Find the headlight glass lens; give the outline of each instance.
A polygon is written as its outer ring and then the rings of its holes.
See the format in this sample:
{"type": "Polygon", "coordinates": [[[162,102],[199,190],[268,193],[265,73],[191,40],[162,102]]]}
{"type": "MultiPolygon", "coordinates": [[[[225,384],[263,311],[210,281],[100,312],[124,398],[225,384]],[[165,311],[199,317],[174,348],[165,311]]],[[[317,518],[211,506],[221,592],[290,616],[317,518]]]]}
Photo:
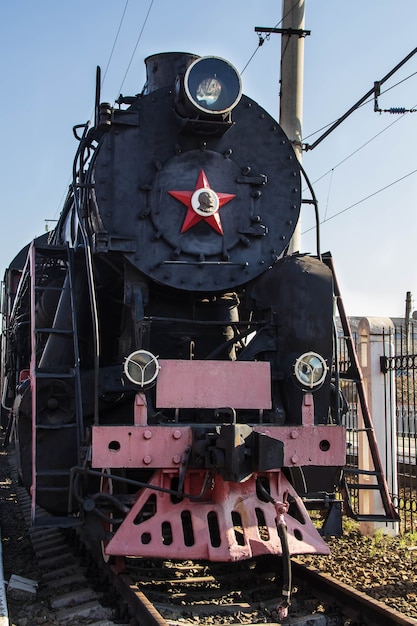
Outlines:
{"type": "Polygon", "coordinates": [[[126,359],[124,365],[124,372],[127,378],[132,382],[142,388],[152,383],[158,375],[160,367],[156,356],[149,352],[144,350],[139,350],[130,354],[126,359]]]}
{"type": "Polygon", "coordinates": [[[297,359],[294,366],[294,373],[297,380],[302,386],[303,388],[311,390],[320,386],[323,382],[326,376],[328,369],[328,367],[323,357],[317,353],[313,352],[306,352],[297,359]]]}
{"type": "Polygon", "coordinates": [[[214,77],[210,77],[203,80],[198,86],[196,92],[196,98],[203,107],[210,108],[215,104],[220,96],[222,89],[221,83],[214,77]]]}
{"type": "Polygon", "coordinates": [[[237,105],[240,100],[242,93],[242,87],[241,78],[235,67],[224,59],[217,57],[202,57],[193,62],[186,71],[184,78],[184,86],[186,98],[194,110],[211,115],[217,115],[229,112],[237,105]]]}

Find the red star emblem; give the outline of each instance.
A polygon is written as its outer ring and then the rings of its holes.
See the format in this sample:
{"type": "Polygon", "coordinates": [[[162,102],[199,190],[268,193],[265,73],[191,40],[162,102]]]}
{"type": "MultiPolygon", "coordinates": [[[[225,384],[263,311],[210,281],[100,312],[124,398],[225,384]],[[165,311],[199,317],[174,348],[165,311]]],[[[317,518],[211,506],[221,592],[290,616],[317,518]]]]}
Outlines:
{"type": "Polygon", "coordinates": [[[231,194],[215,192],[211,187],[203,170],[201,170],[198,177],[194,191],[168,191],[169,194],[178,200],[188,208],[180,233],[183,233],[199,222],[203,220],[213,228],[219,234],[223,235],[223,231],[219,213],[219,209],[235,197],[235,194],[231,194]]]}

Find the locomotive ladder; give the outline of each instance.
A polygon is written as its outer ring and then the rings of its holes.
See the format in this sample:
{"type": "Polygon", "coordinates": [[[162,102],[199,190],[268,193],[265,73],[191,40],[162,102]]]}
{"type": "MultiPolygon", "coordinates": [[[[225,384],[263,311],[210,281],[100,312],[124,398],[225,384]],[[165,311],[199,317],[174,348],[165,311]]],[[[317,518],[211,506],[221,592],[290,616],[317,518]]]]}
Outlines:
{"type": "Polygon", "coordinates": [[[352,517],[361,522],[394,522],[400,520],[391,500],[380,457],[371,415],[366,397],[364,383],[356,352],[349,322],[347,318],[335,272],[332,258],[330,253],[326,253],[322,257],[323,262],[328,266],[332,273],[334,285],[334,292],[336,299],[341,323],[346,343],[350,366],[347,378],[351,379],[355,383],[359,402],[361,409],[365,431],[367,436],[370,453],[374,469],[368,470],[345,467],[343,471],[343,487],[347,497],[346,504],[352,517]],[[379,492],[384,513],[356,513],[352,506],[352,495],[360,491],[379,492]],[[351,480],[357,475],[357,482],[351,480]],[[352,479],[348,480],[349,475],[352,479]]]}
{"type": "MultiPolygon", "coordinates": [[[[54,245],[42,246],[33,242],[30,251],[31,347],[30,375],[32,396],[32,499],[31,514],[33,526],[55,526],[64,527],[73,526],[76,519],[69,515],[49,516],[36,504],[37,498],[44,491],[51,498],[67,498],[70,481],[70,467],[58,466],[60,457],[56,449],[51,456],[48,444],[41,445],[42,440],[48,440],[48,433],[60,432],[61,441],[68,438],[76,442],[76,449],[80,450],[82,427],[82,411],[78,343],[74,296],[73,273],[73,250],[67,245],[60,246],[54,245]],[[50,380],[52,409],[59,396],[59,387],[73,389],[72,398],[75,404],[64,408],[69,414],[74,413],[67,423],[57,423],[52,419],[45,419],[45,398],[41,399],[42,390],[50,390],[46,383],[50,380]],[[71,365],[43,364],[42,359],[45,347],[52,336],[70,343],[71,365]],[[39,317],[36,308],[42,295],[49,296],[53,304],[53,321],[47,328],[38,324],[39,317]],[[56,314],[63,298],[70,309],[63,323],[56,314]],[[54,272],[59,274],[59,280],[45,282],[45,276],[51,276],[54,272]],[[53,393],[54,385],[58,385],[58,394],[53,393]],[[50,456],[55,459],[55,466],[51,463],[50,456]]],[[[55,355],[58,364],[60,359],[59,353],[55,355]]]]}

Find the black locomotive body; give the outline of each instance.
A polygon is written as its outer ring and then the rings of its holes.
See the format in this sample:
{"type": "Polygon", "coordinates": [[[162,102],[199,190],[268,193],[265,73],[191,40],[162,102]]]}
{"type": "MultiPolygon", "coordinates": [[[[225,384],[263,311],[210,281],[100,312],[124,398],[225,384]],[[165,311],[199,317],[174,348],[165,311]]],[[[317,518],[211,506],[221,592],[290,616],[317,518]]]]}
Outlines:
{"type": "Polygon", "coordinates": [[[334,358],[333,273],[318,255],[287,254],[301,205],[301,171],[293,147],[278,124],[256,102],[241,94],[240,76],[225,59],[170,53],[147,58],[148,83],[142,95],[119,100],[118,107],[96,103],[95,125],[76,128],[79,144],[71,187],[56,229],[34,241],[15,258],[6,273],[3,356],[3,411],[8,411],[16,438],[22,480],[33,496],[33,521],[37,522],[36,503],[53,514],[58,525],[86,523],[95,539],[103,541],[105,554],[219,560],[238,560],[268,553],[281,554],[280,524],[287,527],[290,554],[328,551],[309,518],[305,503],[313,500],[315,508],[331,508],[345,460],[345,438],[334,358]]]}

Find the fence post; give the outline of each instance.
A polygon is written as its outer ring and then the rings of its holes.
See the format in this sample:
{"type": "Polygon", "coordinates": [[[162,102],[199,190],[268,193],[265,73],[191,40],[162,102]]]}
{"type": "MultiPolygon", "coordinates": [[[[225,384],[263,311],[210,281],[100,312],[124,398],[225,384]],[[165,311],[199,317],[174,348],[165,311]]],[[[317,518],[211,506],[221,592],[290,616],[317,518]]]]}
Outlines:
{"type": "MultiPolygon", "coordinates": [[[[382,466],[384,470],[390,494],[398,494],[397,481],[396,415],[396,407],[395,394],[390,394],[389,389],[395,389],[394,378],[394,372],[389,372],[385,374],[381,372],[380,357],[384,355],[394,355],[394,326],[390,318],[368,317],[360,319],[358,327],[358,359],[362,372],[367,399],[372,418],[382,466]],[[387,377],[392,377],[391,384],[387,385],[387,377]]],[[[360,498],[360,511],[364,513],[373,514],[383,513],[382,502],[378,491],[364,490],[359,492],[360,498]]],[[[370,470],[374,469],[365,432],[360,430],[364,428],[361,412],[359,411],[358,463],[361,468],[370,470]]],[[[381,529],[390,534],[397,534],[399,530],[399,522],[367,522],[361,524],[361,531],[365,534],[372,534],[376,529],[381,529]]],[[[363,482],[372,481],[373,476],[363,476],[363,482]]]]}

